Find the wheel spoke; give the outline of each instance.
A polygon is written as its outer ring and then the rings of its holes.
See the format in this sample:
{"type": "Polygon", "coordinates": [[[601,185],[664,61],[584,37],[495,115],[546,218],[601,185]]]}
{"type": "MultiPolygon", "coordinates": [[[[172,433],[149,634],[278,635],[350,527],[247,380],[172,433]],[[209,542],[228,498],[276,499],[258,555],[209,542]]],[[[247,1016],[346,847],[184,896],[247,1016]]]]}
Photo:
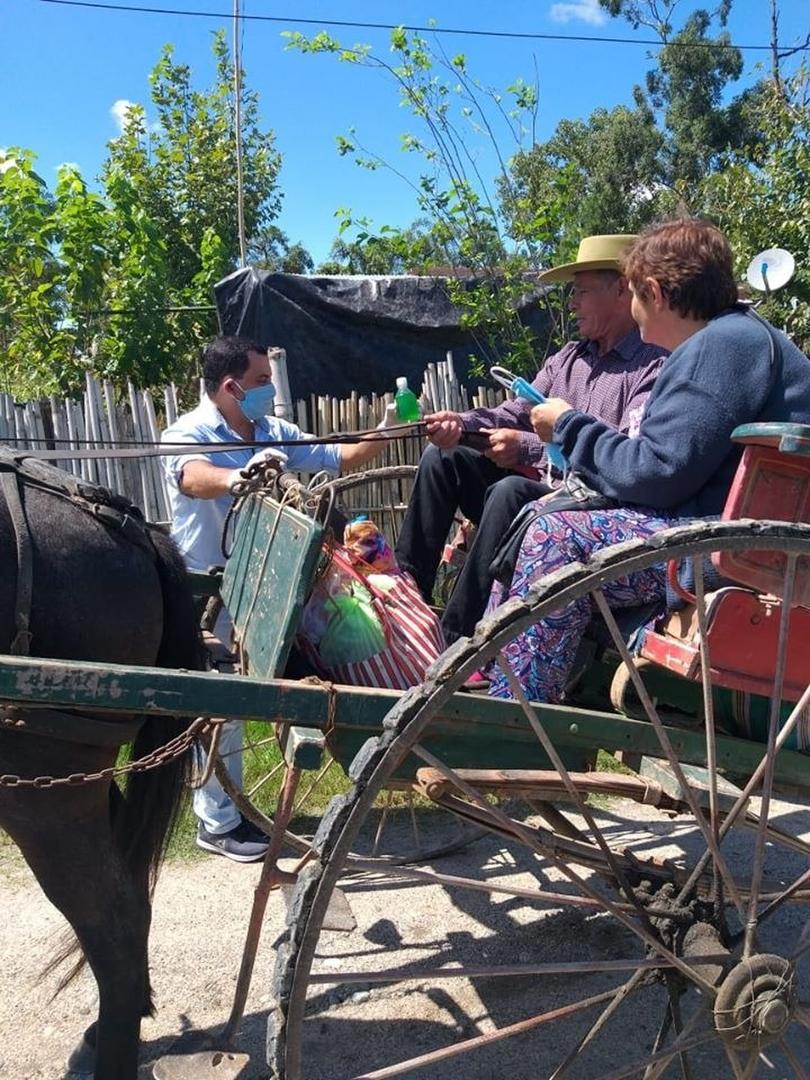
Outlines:
{"type": "Polygon", "coordinates": [[[412,752],[430,765],[440,770],[450,781],[461,789],[471,800],[484,808],[510,832],[537,854],[552,861],[556,867],[586,895],[596,900],[625,926],[651,946],[662,956],[668,959],[692,981],[714,998],[715,988],[684,961],[664,946],[662,942],[644,926],[634,921],[615,903],[602,896],[586,881],[572,870],[568,864],[552,851],[545,849],[535,838],[530,831],[514,822],[498,808],[487,803],[476,790],[454,774],[452,770],[420,744],[412,746],[412,752]]]}
{"type": "Polygon", "coordinates": [[[615,989],[550,1011],[487,1033],[470,1038],[445,1048],[418,1056],[388,1067],[356,1075],[352,1080],[386,1080],[447,1059],[529,1031],[546,1023],[561,1019],[604,1002],[614,995],[615,989]]]}
{"type": "MultiPolygon", "coordinates": [[[[715,846],[719,852],[720,847],[718,801],[717,794],[717,767],[714,713],[714,700],[710,662],[703,573],[703,559],[693,557],[691,561],[695,583],[695,599],[698,622],[704,717],[706,740],[706,764],[709,780],[709,794],[710,826],[715,846]]],[[[716,861],[712,864],[714,881],[713,900],[716,904],[719,900],[718,868],[716,861]]]]}
{"type": "Polygon", "coordinates": [[[656,1066],[649,1074],[649,1080],[659,1080],[674,1057],[714,1039],[716,1033],[712,1027],[695,1034],[694,1030],[705,1015],[705,1010],[699,1009],[685,1026],[680,1036],[671,1044],[664,1049],[599,1077],[599,1080],[622,1080],[635,1076],[648,1066],[656,1066]]]}
{"type": "Polygon", "coordinates": [[[328,984],[387,983],[465,978],[515,977],[526,976],[556,976],[622,972],[639,970],[646,972],[671,967],[669,961],[630,959],[615,960],[506,965],[473,965],[462,967],[441,967],[417,970],[410,967],[397,968],[386,971],[341,971],[313,972],[310,976],[310,983],[328,984]]]}
{"type": "Polygon", "coordinates": [[[335,764],[335,759],[330,756],[325,766],[321,768],[311,783],[299,797],[293,812],[293,816],[298,814],[309,797],[332,768],[335,764]]]}
{"type": "Polygon", "coordinates": [[[735,1080],[744,1080],[744,1070],[739,1060],[738,1052],[733,1048],[724,1044],[723,1048],[732,1070],[735,1080]]]}
{"type": "MultiPolygon", "coordinates": [[[[680,1006],[680,999],[672,979],[667,976],[667,984],[673,1027],[677,1037],[680,1037],[683,1033],[684,1026],[680,1006]]],[[[684,1080],[693,1080],[692,1073],[685,1051],[681,1051],[678,1055],[680,1069],[684,1080]]]]}
{"type": "Polygon", "coordinates": [[[408,807],[412,830],[414,837],[417,851],[421,851],[421,840],[419,828],[413,803],[413,790],[409,788],[407,795],[408,807]]]}
{"type": "MultiPolygon", "coordinates": [[[[720,831],[720,839],[723,839],[744,811],[751,795],[757,788],[765,772],[769,758],[766,752],[752,774],[729,812],[725,815],[720,831]]],[[[776,754],[781,750],[810,705],[810,684],[805,689],[786,721],[781,727],[776,739],[776,754]]],[[[707,851],[699,858],[679,896],[679,902],[690,893],[705,868],[712,853],[707,851]]]]}
{"type": "MultiPolygon", "coordinates": [[[[491,893],[532,900],[545,905],[582,907],[600,911],[605,910],[602,902],[588,897],[512,885],[508,886],[478,879],[446,874],[439,872],[410,866],[402,867],[376,861],[353,858],[350,863],[352,872],[360,870],[421,882],[425,881],[433,884],[455,888],[459,887],[482,892],[491,893]]],[[[632,910],[629,905],[624,905],[624,910],[632,910]]]]}
{"type": "Polygon", "coordinates": [[[800,890],[802,886],[810,881],[810,868],[804,873],[767,905],[758,915],[757,920],[760,925],[774,914],[776,910],[793,895],[800,890]]]}
{"type": "MultiPolygon", "coordinates": [[[[766,838],[774,843],[782,845],[801,854],[810,860],[810,843],[790,834],[771,823],[766,823],[766,838]]],[[[759,815],[749,811],[742,822],[742,826],[754,830],[758,830],[761,819],[759,815]]]]}
{"type": "Polygon", "coordinates": [[[584,1049],[597,1035],[631,992],[638,988],[644,978],[643,973],[637,971],[628,981],[618,988],[615,995],[587,1032],[572,1049],[564,1060],[550,1076],[548,1080],[560,1080],[584,1049]]]}
{"type": "Polygon", "coordinates": [[[786,1039],[782,1038],[777,1044],[789,1062],[798,1080],[808,1080],[808,1074],[793,1050],[788,1044],[786,1039]]]}
{"type": "Polygon", "coordinates": [[[626,666],[647,715],[656,732],[661,746],[680,786],[683,795],[689,805],[698,827],[721,875],[729,896],[743,919],[744,915],[742,899],[713,834],[698,803],[694,792],[688,783],[657,710],[651,698],[601,589],[596,589],[592,594],[600,612],[610,631],[613,642],[626,666]]]}
{"type": "MultiPolygon", "coordinates": [[[[654,1055],[660,1050],[670,1029],[673,1025],[673,1016],[671,1006],[671,1001],[668,1001],[664,1011],[664,1014],[653,1044],[651,1052],[654,1055]]],[[[643,1075],[641,1080],[649,1080],[650,1074],[654,1066],[648,1066],[643,1075]]]]}
{"type": "Polygon", "coordinates": [[[787,650],[790,621],[791,603],[794,589],[797,555],[788,555],[786,562],[786,567],[783,581],[781,613],[765,761],[766,765],[762,781],[761,802],[759,814],[760,822],[756,836],[751,877],[749,904],[744,945],[744,957],[750,956],[755,946],[759,897],[764,864],[766,829],[769,814],[776,760],[776,743],[779,727],[782,693],[787,660],[787,650]]]}
{"type": "Polygon", "coordinates": [[[386,802],[380,813],[380,818],[376,829],[372,846],[372,855],[377,857],[382,837],[387,820],[392,798],[392,793],[389,788],[386,794],[386,802]]]}
{"type": "Polygon", "coordinates": [[[276,775],[281,769],[285,767],[286,762],[282,759],[270,770],[259,778],[253,786],[246,791],[247,798],[250,799],[276,775]]]}
{"type": "Polygon", "coordinates": [[[613,874],[628,902],[635,906],[638,914],[648,931],[652,933],[652,926],[646,913],[638,900],[613,852],[607,843],[592,813],[572,779],[557,750],[544,727],[531,707],[527,698],[504,653],[498,652],[497,662],[507,680],[512,695],[518,702],[531,727],[561,778],[568,794],[585,820],[594,839],[607,859],[613,874]]]}

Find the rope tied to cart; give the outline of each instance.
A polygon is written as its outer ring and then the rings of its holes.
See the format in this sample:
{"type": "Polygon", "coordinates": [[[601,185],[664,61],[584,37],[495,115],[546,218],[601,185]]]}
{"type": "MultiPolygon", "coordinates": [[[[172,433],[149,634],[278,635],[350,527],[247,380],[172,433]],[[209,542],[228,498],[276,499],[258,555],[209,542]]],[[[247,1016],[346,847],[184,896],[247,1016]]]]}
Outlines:
{"type": "Polygon", "coordinates": [[[337,687],[333,682],[321,678],[315,675],[304,676],[300,681],[306,684],[320,687],[326,691],[327,695],[326,724],[322,731],[327,741],[335,729],[336,725],[337,693],[337,687]]]}

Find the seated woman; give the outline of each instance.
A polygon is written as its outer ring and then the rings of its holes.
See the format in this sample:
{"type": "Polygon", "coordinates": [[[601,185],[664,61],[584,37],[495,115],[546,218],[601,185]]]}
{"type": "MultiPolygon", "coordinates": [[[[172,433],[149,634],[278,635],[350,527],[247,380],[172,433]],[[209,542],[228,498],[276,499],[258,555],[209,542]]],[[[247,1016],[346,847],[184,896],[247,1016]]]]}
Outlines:
{"type": "MultiPolygon", "coordinates": [[[[644,341],[671,349],[650,395],[637,436],[631,437],[555,398],[532,410],[532,424],[539,437],[559,445],[573,469],[591,488],[616,502],[616,509],[544,512],[542,499],[523,540],[510,588],[494,587],[489,610],[511,597],[522,597],[540,577],[574,560],[585,561],[596,550],[624,541],[641,538],[689,519],[714,517],[721,513],[742,451],[729,440],[734,427],[755,421],[810,423],[810,362],[790,340],[739,303],[730,247],[720,230],[701,220],[679,219],[651,227],[628,249],[623,268],[633,294],[632,311],[644,341]]],[[[505,652],[529,699],[553,702],[560,699],[582,634],[592,618],[592,601],[584,597],[553,618],[540,620],[512,641],[505,652]]],[[[637,606],[665,597],[665,566],[638,572],[605,588],[606,601],[614,608],[637,606]]],[[[495,666],[491,695],[510,697],[505,677],[495,666]]]]}

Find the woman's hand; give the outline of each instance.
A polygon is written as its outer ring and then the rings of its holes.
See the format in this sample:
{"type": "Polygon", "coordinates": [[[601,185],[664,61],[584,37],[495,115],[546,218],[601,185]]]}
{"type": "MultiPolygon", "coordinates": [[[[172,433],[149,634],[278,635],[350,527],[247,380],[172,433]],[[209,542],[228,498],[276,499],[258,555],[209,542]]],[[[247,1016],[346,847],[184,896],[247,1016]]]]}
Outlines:
{"type": "Polygon", "coordinates": [[[573,408],[569,403],[559,398],[550,398],[545,403],[534,406],[530,414],[530,418],[533,429],[540,439],[545,442],[551,442],[555,423],[559,417],[573,408]]]}

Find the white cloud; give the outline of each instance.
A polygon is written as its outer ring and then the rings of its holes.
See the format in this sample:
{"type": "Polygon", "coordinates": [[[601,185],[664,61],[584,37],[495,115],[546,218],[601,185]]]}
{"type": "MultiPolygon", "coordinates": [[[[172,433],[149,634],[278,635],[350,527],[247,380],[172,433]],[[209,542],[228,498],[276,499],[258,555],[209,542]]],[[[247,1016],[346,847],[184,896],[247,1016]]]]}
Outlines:
{"type": "Polygon", "coordinates": [[[572,0],[574,2],[554,3],[550,10],[550,15],[553,21],[564,23],[578,20],[596,26],[604,24],[608,17],[604,9],[600,7],[598,0],[572,0]]]}
{"type": "Polygon", "coordinates": [[[127,112],[136,104],[126,99],[117,99],[110,108],[110,114],[113,118],[118,126],[119,132],[123,133],[126,123],[127,112]]]}

